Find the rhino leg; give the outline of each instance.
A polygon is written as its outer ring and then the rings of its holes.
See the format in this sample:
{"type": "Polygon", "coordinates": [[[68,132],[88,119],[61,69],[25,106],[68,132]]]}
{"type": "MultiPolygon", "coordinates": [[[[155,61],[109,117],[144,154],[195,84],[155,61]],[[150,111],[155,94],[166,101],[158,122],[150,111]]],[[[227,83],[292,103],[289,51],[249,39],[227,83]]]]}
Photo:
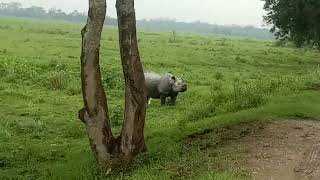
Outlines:
{"type": "Polygon", "coordinates": [[[149,98],[148,99],[148,105],[152,104],[151,103],[151,100],[153,99],[149,98]]]}
{"type": "Polygon", "coordinates": [[[171,96],[170,99],[170,105],[174,106],[176,104],[176,100],[177,96],[171,96]]]}
{"type": "Polygon", "coordinates": [[[166,96],[162,94],[160,95],[161,105],[165,105],[166,103],[166,96]]]}

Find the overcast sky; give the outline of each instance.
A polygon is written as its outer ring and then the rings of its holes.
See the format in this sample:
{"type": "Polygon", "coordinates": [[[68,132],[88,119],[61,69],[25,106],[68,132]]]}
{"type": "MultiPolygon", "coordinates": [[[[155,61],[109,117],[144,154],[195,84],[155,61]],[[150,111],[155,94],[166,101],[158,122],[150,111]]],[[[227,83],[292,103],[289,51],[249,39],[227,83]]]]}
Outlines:
{"type": "MultiPolygon", "coordinates": [[[[135,0],[135,4],[137,19],[164,18],[169,18],[187,22],[199,20],[203,22],[206,22],[214,24],[227,25],[233,24],[242,25],[251,25],[260,27],[263,25],[262,16],[264,12],[262,8],[263,4],[262,0],[135,0]]],[[[26,6],[41,6],[47,9],[55,7],[68,12],[75,10],[86,11],[88,7],[88,0],[1,0],[1,2],[19,2],[26,6]]],[[[107,16],[116,17],[115,4],[115,0],[107,0],[108,8],[107,16]]]]}

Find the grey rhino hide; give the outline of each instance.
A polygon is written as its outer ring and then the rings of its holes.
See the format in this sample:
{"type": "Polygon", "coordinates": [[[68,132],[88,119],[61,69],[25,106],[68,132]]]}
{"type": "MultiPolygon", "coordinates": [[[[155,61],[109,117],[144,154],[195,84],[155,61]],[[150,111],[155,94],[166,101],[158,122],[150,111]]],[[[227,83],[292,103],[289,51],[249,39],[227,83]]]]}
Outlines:
{"type": "Polygon", "coordinates": [[[175,76],[169,73],[162,75],[152,72],[146,72],[148,73],[144,73],[146,81],[147,93],[148,100],[151,98],[157,99],[161,99],[161,105],[165,105],[166,101],[166,98],[169,97],[171,98],[171,105],[175,105],[176,98],[179,92],[183,92],[187,90],[187,86],[182,80],[175,78],[175,76]]]}

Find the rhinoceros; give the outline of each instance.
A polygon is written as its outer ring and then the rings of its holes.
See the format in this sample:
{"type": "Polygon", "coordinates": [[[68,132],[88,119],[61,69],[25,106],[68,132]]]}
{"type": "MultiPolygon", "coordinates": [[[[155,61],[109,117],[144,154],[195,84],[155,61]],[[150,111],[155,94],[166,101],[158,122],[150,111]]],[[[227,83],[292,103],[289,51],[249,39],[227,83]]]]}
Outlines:
{"type": "Polygon", "coordinates": [[[161,101],[161,105],[165,105],[167,97],[170,97],[170,105],[175,105],[176,99],[178,95],[179,92],[185,92],[187,89],[187,84],[185,83],[180,79],[169,73],[162,75],[152,72],[146,72],[145,74],[144,72],[146,82],[147,92],[147,98],[149,105],[150,103],[151,98],[162,100],[161,101]]]}

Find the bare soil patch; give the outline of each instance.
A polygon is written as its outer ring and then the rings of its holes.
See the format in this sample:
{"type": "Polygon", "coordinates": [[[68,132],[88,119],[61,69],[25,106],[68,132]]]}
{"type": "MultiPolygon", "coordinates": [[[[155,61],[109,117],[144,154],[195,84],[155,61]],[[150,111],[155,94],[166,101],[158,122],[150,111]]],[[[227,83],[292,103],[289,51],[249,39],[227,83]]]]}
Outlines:
{"type": "Polygon", "coordinates": [[[228,158],[237,157],[234,165],[232,166],[241,166],[250,174],[250,178],[256,180],[320,180],[320,121],[304,120],[285,120],[281,121],[273,121],[254,123],[247,123],[225,128],[218,132],[211,132],[198,134],[194,134],[189,140],[195,140],[204,139],[212,133],[219,134],[219,146],[210,146],[203,151],[209,152],[220,151],[222,148],[227,159],[228,158]]]}
{"type": "MultiPolygon", "coordinates": [[[[240,129],[242,134],[246,134],[241,138],[236,139],[232,144],[237,143],[247,150],[245,156],[252,179],[259,180],[320,180],[320,122],[316,121],[296,120],[287,120],[285,121],[277,121],[265,123],[261,123],[252,125],[243,125],[240,129]],[[244,132],[243,129],[247,129],[244,132]]],[[[232,131],[240,131],[234,129],[232,131]]]]}
{"type": "Polygon", "coordinates": [[[281,121],[268,123],[260,125],[258,129],[254,129],[253,133],[239,140],[242,143],[246,144],[248,150],[248,163],[253,179],[262,180],[300,180],[309,179],[320,180],[320,123],[316,121],[303,121],[281,121]]]}

